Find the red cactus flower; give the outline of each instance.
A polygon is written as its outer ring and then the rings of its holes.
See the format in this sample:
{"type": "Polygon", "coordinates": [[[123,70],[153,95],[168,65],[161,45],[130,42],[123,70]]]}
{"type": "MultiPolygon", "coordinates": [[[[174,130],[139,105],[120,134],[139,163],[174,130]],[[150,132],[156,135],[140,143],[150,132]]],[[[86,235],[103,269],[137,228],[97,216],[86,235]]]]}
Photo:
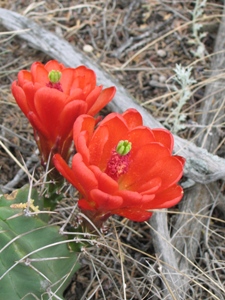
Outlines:
{"type": "Polygon", "coordinates": [[[96,76],[94,72],[84,66],[80,66],[76,68],[67,68],[62,64],[53,60],[44,65],[39,62],[32,63],[31,71],[23,70],[18,73],[18,79],[12,83],[12,92],[17,103],[34,128],[35,138],[42,156],[43,162],[47,162],[50,153],[60,153],[65,160],[68,160],[69,150],[72,140],[72,131],[73,123],[80,114],[88,114],[93,116],[97,113],[113,98],[115,91],[114,87],[107,88],[103,90],[102,86],[96,86],[96,76]]]}
{"type": "Polygon", "coordinates": [[[93,217],[92,221],[96,224],[105,220],[109,215],[116,214],[122,216],[134,221],[144,221],[150,218],[152,214],[151,210],[155,209],[168,208],[178,203],[181,199],[183,195],[183,189],[177,184],[183,173],[184,160],[181,156],[172,156],[173,144],[173,137],[171,133],[164,129],[153,129],[143,126],[141,116],[135,109],[129,109],[121,115],[117,113],[111,113],[95,128],[95,121],[93,117],[86,115],[80,116],[74,124],[73,131],[73,137],[77,152],[74,156],[72,162],[72,168],[70,168],[59,154],[56,154],[53,159],[56,167],[63,176],[79,190],[81,197],[78,203],[81,210],[87,215],[93,217]]]}

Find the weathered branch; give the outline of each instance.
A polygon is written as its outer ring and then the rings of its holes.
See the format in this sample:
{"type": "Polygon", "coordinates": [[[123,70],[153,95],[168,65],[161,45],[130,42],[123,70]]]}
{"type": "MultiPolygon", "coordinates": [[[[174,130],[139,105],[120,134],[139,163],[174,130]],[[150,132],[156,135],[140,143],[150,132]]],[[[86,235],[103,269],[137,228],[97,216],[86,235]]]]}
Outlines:
{"type": "MultiPolygon", "coordinates": [[[[132,107],[137,109],[142,114],[145,125],[153,128],[156,127],[162,127],[162,125],[149,114],[146,110],[136,103],[124,88],[111,76],[102,70],[102,68],[96,64],[78,50],[71,46],[68,42],[43,28],[33,21],[14,12],[0,8],[0,21],[6,29],[17,32],[18,36],[24,39],[36,49],[38,49],[44,52],[53,58],[58,60],[67,65],[73,67],[82,64],[84,64],[95,71],[99,82],[104,83],[104,86],[110,86],[115,85],[117,88],[117,93],[113,101],[107,106],[114,111],[121,112],[132,107]]],[[[175,152],[178,153],[186,158],[186,165],[185,174],[195,181],[204,183],[214,181],[225,176],[225,160],[217,156],[210,154],[207,150],[197,147],[192,143],[174,135],[175,141],[175,152]]]]}

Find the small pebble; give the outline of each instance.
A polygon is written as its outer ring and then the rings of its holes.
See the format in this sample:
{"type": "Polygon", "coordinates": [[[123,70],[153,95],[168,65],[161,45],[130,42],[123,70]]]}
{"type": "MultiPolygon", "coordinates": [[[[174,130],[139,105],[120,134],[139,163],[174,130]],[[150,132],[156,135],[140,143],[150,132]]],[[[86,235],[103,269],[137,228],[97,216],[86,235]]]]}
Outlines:
{"type": "Polygon", "coordinates": [[[165,50],[161,49],[157,50],[157,55],[163,58],[166,57],[167,54],[165,50]]]}
{"type": "Polygon", "coordinates": [[[164,83],[165,83],[167,79],[166,76],[162,75],[160,75],[159,78],[159,82],[164,83]]]}
{"type": "Polygon", "coordinates": [[[83,46],[83,51],[89,53],[93,51],[93,47],[90,45],[87,44],[83,46]]]}

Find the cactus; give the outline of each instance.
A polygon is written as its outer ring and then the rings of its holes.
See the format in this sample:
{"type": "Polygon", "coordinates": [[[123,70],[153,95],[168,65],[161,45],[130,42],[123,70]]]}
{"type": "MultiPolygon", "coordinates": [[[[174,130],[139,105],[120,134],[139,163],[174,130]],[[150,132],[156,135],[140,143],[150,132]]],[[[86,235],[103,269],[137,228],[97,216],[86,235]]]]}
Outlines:
{"type": "Polygon", "coordinates": [[[79,268],[76,254],[68,250],[66,237],[59,234],[59,227],[57,226],[48,224],[49,214],[39,214],[37,205],[38,201],[38,194],[34,189],[29,195],[29,188],[25,187],[15,191],[10,195],[4,195],[0,196],[0,287],[1,299],[25,300],[40,299],[63,299],[63,293],[75,271],[79,268]]]}

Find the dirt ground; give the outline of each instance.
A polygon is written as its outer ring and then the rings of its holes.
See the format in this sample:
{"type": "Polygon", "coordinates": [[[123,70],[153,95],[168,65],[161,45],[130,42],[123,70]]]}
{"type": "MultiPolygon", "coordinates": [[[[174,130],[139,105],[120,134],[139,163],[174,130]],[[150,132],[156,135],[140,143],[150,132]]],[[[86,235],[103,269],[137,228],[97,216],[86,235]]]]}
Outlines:
{"type": "MultiPolygon", "coordinates": [[[[223,1],[215,0],[204,1],[148,0],[69,1],[21,1],[7,1],[1,0],[1,7],[20,13],[48,29],[78,48],[115,78],[128,90],[135,100],[166,127],[187,140],[194,141],[200,127],[201,105],[205,98],[205,89],[210,77],[211,59],[214,49],[214,44],[223,11],[223,1]],[[190,70],[193,83],[189,85],[190,96],[184,102],[179,113],[185,117],[179,121],[179,128],[175,128],[172,111],[179,105],[181,94],[173,95],[181,86],[174,79],[176,65],[193,66],[190,70]]],[[[141,224],[133,223],[116,217],[109,220],[109,232],[106,236],[108,240],[107,245],[91,248],[81,255],[81,268],[74,276],[73,281],[65,293],[65,298],[69,300],[88,299],[125,299],[130,300],[165,299],[162,286],[163,277],[160,271],[153,245],[149,226],[145,223],[141,224]],[[112,249],[118,249],[118,243],[123,257],[123,268],[122,270],[119,254],[112,249]],[[127,285],[124,293],[121,282],[121,273],[127,285]]],[[[1,186],[5,186],[14,179],[11,189],[19,188],[28,182],[26,174],[19,175],[19,181],[14,180],[20,169],[12,156],[22,164],[26,161],[30,173],[35,169],[38,175],[42,172],[37,155],[32,128],[17,106],[11,94],[10,87],[19,70],[28,69],[34,61],[46,62],[52,58],[33,48],[17,34],[7,32],[7,29],[0,25],[0,141],[8,148],[9,154],[1,145],[0,149],[1,165],[0,180],[1,186]]],[[[209,212],[207,225],[204,229],[193,264],[186,274],[190,282],[190,287],[186,292],[186,299],[224,299],[225,265],[225,224],[212,218],[224,219],[223,210],[214,206],[209,212]],[[206,240],[205,231],[210,232],[206,240]]],[[[224,115],[220,129],[221,135],[215,154],[225,158],[224,134],[224,115]]],[[[224,182],[221,178],[216,184],[221,196],[224,197],[225,187],[224,182]]],[[[171,232],[177,215],[170,214],[168,220],[171,232]]],[[[176,212],[181,212],[177,206],[176,212]]]]}

